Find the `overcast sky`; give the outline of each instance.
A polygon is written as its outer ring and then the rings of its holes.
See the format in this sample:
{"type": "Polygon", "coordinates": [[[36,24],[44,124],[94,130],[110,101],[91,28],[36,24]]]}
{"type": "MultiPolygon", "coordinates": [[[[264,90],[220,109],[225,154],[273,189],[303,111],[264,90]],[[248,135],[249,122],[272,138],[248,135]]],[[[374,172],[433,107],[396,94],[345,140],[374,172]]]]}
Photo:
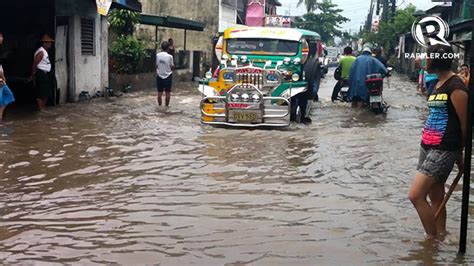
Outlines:
{"type": "MultiPolygon", "coordinates": [[[[342,15],[350,19],[350,22],[346,23],[342,25],[343,30],[358,31],[360,27],[366,20],[370,4],[370,0],[332,0],[333,3],[337,4],[339,8],[344,10],[342,15]]],[[[278,7],[278,14],[285,15],[303,15],[305,12],[305,8],[303,3],[300,7],[297,7],[298,0],[278,0],[282,3],[282,7],[278,7]]],[[[430,1],[432,0],[397,0],[397,6],[404,7],[411,3],[415,5],[419,9],[425,10],[437,4],[430,1]]]]}

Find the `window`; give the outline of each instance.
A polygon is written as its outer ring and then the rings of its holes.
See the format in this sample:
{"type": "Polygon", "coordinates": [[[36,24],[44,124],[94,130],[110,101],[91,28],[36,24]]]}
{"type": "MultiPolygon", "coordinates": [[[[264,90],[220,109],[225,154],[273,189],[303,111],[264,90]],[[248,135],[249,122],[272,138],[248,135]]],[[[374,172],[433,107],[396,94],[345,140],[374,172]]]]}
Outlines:
{"type": "Polygon", "coordinates": [[[249,39],[227,39],[227,52],[231,54],[261,54],[278,55],[282,55],[293,56],[298,53],[299,46],[299,42],[294,41],[271,39],[247,38],[249,39]]]}
{"type": "Polygon", "coordinates": [[[81,54],[84,55],[95,55],[95,20],[93,19],[85,18],[81,18],[81,54]]]}
{"type": "Polygon", "coordinates": [[[231,8],[235,9],[237,8],[237,1],[235,0],[222,0],[221,4],[229,7],[233,7],[231,8]]]}

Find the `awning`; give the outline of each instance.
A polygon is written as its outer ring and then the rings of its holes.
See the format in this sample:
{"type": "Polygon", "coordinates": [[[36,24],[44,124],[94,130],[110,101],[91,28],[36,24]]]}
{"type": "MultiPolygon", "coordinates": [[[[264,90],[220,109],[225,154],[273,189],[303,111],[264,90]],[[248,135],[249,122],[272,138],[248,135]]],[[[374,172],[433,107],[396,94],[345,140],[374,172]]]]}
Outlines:
{"type": "Polygon", "coordinates": [[[185,19],[177,17],[171,16],[157,16],[151,15],[141,14],[140,19],[140,23],[146,25],[150,25],[181,29],[197,31],[203,31],[206,25],[204,22],[197,21],[185,19]]]}
{"type": "Polygon", "coordinates": [[[113,8],[119,8],[131,10],[131,11],[142,12],[142,4],[137,0],[113,0],[112,7],[113,8]]]}
{"type": "Polygon", "coordinates": [[[450,22],[449,24],[450,28],[450,32],[455,33],[465,31],[471,32],[472,28],[472,24],[474,21],[474,19],[462,19],[460,20],[455,20],[450,22]]]}

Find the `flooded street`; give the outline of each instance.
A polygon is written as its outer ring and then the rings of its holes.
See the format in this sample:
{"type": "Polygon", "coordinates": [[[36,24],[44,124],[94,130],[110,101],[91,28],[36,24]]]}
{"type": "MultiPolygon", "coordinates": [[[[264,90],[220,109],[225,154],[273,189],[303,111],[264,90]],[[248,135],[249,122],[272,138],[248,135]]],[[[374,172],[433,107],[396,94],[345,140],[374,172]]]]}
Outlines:
{"type": "Polygon", "coordinates": [[[312,124],[308,126],[293,124],[290,128],[281,130],[256,130],[217,128],[200,124],[199,103],[200,97],[195,87],[177,86],[169,109],[157,108],[154,90],[130,93],[119,98],[96,99],[89,103],[70,104],[52,108],[45,114],[7,114],[7,120],[0,128],[0,259],[4,264],[77,263],[88,265],[108,263],[181,265],[185,264],[208,265],[237,264],[276,265],[353,264],[474,263],[473,227],[469,226],[467,256],[457,259],[461,203],[460,185],[448,203],[448,230],[452,233],[445,242],[434,245],[424,243],[423,229],[414,208],[407,198],[408,188],[416,169],[422,125],[427,114],[424,97],[416,93],[415,84],[394,75],[384,92],[386,100],[391,106],[387,115],[376,116],[365,110],[351,109],[348,104],[330,102],[330,94],[335,81],[329,73],[322,85],[319,101],[312,111],[312,124]]]}

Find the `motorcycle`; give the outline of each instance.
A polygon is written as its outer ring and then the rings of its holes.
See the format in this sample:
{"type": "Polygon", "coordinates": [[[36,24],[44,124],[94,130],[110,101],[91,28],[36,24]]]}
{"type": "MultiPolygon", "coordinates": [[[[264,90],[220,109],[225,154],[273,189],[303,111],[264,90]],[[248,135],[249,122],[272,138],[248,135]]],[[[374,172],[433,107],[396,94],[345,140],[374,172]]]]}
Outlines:
{"type": "Polygon", "coordinates": [[[349,90],[349,82],[347,81],[338,81],[343,83],[337,97],[337,101],[338,100],[342,102],[349,102],[348,98],[349,90]]]}
{"type": "MultiPolygon", "coordinates": [[[[371,74],[366,76],[365,84],[366,84],[368,90],[369,100],[368,104],[369,110],[376,114],[385,113],[389,107],[383,98],[383,83],[384,75],[376,73],[378,74],[371,74]]],[[[392,70],[392,68],[388,66],[388,72],[386,76],[389,77],[392,70]]]]}

